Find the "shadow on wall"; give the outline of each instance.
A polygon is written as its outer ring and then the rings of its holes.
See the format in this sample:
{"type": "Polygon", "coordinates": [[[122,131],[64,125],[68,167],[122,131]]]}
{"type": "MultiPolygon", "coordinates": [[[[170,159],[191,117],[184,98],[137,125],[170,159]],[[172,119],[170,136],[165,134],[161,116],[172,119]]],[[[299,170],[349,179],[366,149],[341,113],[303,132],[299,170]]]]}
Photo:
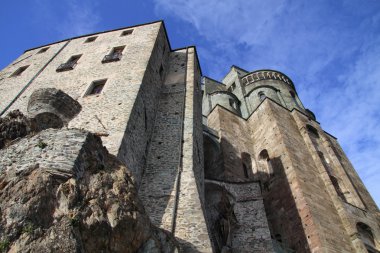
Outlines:
{"type": "MultiPolygon", "coordinates": [[[[256,157],[252,157],[247,150],[238,150],[226,139],[223,137],[219,144],[215,136],[204,135],[205,169],[205,179],[237,183],[252,182],[256,181],[260,183],[265,210],[271,236],[277,249],[281,248],[282,251],[275,252],[310,252],[307,241],[307,237],[292,194],[288,180],[285,174],[284,167],[280,157],[271,157],[270,150],[262,150],[256,157]]],[[[214,247],[219,253],[224,245],[234,247],[228,239],[234,237],[234,231],[232,215],[228,218],[227,213],[232,214],[234,210],[226,211],[220,207],[220,203],[227,203],[232,201],[227,190],[222,187],[218,188],[205,186],[205,190],[207,209],[208,225],[213,232],[212,239],[214,247]],[[219,222],[219,227],[215,226],[216,217],[222,217],[226,222],[224,227],[229,229],[227,233],[222,227],[223,222],[219,222]]]]}

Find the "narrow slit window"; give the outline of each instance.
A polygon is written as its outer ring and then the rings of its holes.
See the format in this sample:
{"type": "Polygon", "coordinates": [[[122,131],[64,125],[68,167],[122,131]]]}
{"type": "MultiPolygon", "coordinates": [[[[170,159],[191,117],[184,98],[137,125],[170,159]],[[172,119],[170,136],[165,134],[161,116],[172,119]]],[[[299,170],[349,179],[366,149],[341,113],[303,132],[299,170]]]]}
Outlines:
{"type": "Polygon", "coordinates": [[[92,36],[94,37],[90,37],[85,40],[85,43],[89,43],[94,42],[97,38],[97,36],[92,36]]]}
{"type": "Polygon", "coordinates": [[[163,72],[164,70],[162,65],[161,65],[159,70],[159,74],[161,79],[163,78],[163,72]]]}
{"type": "Polygon", "coordinates": [[[50,47],[46,47],[41,49],[36,53],[40,54],[41,53],[45,53],[49,48],[50,47]]]}
{"type": "Polygon", "coordinates": [[[89,88],[89,89],[86,95],[93,95],[100,94],[102,91],[107,80],[108,79],[103,79],[101,80],[93,81],[89,88]]]}
{"type": "Polygon", "coordinates": [[[235,108],[235,103],[233,99],[229,99],[229,105],[233,108],[235,108]]]}
{"type": "Polygon", "coordinates": [[[30,66],[28,65],[20,67],[9,77],[14,77],[19,76],[30,66]]]}
{"type": "Polygon", "coordinates": [[[131,35],[133,33],[133,29],[128,29],[130,30],[126,30],[122,32],[120,36],[124,36],[131,35]]]}
{"type": "Polygon", "coordinates": [[[259,92],[258,94],[260,101],[263,101],[266,97],[265,93],[263,92],[259,92]]]}

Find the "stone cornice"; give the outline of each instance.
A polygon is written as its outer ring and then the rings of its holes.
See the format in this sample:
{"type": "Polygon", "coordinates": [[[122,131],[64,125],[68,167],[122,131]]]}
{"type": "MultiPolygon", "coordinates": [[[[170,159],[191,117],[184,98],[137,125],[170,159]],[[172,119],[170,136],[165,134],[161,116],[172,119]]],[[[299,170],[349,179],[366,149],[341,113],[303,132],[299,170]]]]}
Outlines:
{"type": "Polygon", "coordinates": [[[270,70],[256,70],[258,71],[251,72],[241,78],[243,85],[249,85],[249,84],[264,80],[278,80],[283,82],[288,85],[293,89],[295,90],[295,87],[291,79],[284,74],[278,71],[270,70]]]}

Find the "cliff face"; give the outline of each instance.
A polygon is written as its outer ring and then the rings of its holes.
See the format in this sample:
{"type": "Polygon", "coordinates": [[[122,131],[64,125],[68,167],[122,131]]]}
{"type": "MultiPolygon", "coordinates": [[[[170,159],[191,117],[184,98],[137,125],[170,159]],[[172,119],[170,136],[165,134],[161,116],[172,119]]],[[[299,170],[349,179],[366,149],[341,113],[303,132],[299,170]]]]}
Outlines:
{"type": "MultiPolygon", "coordinates": [[[[178,252],[178,246],[172,236],[152,225],[139,199],[132,179],[127,168],[123,165],[103,147],[100,138],[89,132],[77,129],[57,129],[49,128],[36,133],[29,124],[30,120],[19,112],[15,112],[0,122],[3,135],[3,147],[0,151],[0,252],[178,252]]],[[[37,125],[34,129],[40,129],[37,125]]]]}

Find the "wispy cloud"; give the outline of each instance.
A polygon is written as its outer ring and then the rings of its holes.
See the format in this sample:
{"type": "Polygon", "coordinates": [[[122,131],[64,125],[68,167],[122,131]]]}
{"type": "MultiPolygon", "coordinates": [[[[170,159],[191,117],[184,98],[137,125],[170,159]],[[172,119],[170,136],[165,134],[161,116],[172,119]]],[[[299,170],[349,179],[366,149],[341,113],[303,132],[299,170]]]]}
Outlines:
{"type": "Polygon", "coordinates": [[[70,0],[62,1],[58,4],[47,0],[35,0],[34,18],[35,22],[45,25],[47,29],[55,33],[64,38],[95,32],[101,20],[101,15],[97,9],[98,1],[82,0],[70,0]]]}
{"type": "Polygon", "coordinates": [[[170,16],[189,24],[195,28],[198,33],[200,44],[199,52],[205,74],[215,78],[221,78],[231,64],[235,64],[249,70],[272,68],[285,72],[292,78],[305,105],[313,110],[325,129],[337,137],[374,198],[380,205],[380,174],[377,169],[380,162],[380,133],[377,129],[380,124],[380,41],[380,5],[378,1],[370,0],[363,4],[358,0],[322,1],[294,1],[271,0],[263,1],[255,0],[251,1],[237,0],[224,1],[214,0],[203,1],[199,0],[188,1],[182,0],[155,0],[156,12],[160,15],[170,16]]]}

